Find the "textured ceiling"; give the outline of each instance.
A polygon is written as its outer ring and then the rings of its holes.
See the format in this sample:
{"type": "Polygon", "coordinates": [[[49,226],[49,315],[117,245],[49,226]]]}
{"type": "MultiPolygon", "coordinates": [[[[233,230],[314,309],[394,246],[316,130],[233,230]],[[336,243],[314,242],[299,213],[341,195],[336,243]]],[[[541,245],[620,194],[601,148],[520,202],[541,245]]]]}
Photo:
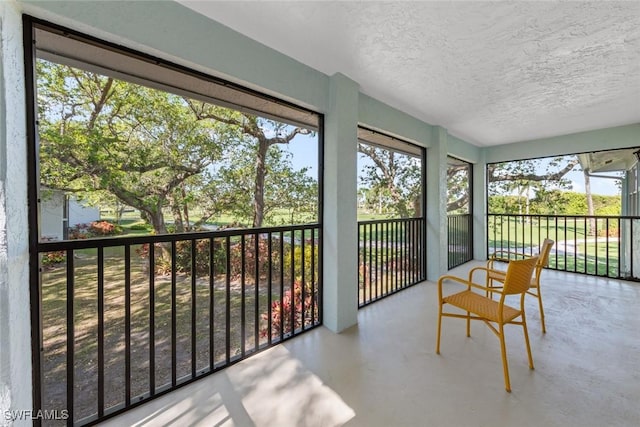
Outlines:
{"type": "Polygon", "coordinates": [[[640,2],[284,2],[262,1],[203,2],[179,1],[184,5],[328,75],[341,72],[359,83],[362,92],[427,122],[445,127],[454,135],[480,146],[508,143],[640,122],[640,2]]]}

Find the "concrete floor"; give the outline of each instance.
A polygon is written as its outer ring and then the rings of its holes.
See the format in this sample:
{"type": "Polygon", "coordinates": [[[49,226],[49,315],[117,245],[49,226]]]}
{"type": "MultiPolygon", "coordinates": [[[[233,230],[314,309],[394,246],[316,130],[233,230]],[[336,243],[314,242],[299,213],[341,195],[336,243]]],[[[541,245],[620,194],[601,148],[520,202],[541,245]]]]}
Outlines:
{"type": "MultiPolygon", "coordinates": [[[[425,282],[360,310],[358,325],[341,334],[334,334],[324,328],[319,328],[222,371],[108,421],[104,425],[165,426],[380,426],[579,426],[583,427],[640,426],[640,284],[549,271],[543,273],[543,291],[547,322],[547,334],[541,333],[536,300],[532,298],[527,301],[528,322],[535,370],[528,369],[521,328],[513,325],[506,334],[512,393],[505,393],[498,340],[481,322],[472,324],[472,338],[465,338],[464,321],[460,319],[443,319],[442,355],[434,353],[437,312],[437,289],[433,283],[425,282]]],[[[477,263],[470,263],[451,272],[461,275],[477,263]]]]}

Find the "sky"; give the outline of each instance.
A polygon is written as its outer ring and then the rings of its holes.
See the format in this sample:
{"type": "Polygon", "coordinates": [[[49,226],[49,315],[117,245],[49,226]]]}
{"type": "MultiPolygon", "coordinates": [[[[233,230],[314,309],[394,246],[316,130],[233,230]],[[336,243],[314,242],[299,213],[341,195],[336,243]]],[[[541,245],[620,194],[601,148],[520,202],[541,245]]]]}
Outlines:
{"type": "MultiPolygon", "coordinates": [[[[592,194],[605,195],[620,195],[620,190],[616,183],[618,180],[601,178],[591,177],[590,179],[592,194]]],[[[584,177],[582,171],[572,171],[567,174],[567,178],[571,180],[574,192],[579,192],[583,193],[585,190],[584,177]]],[[[605,175],[600,173],[597,175],[605,175]]]]}
{"type": "MultiPolygon", "coordinates": [[[[292,162],[295,169],[298,170],[303,167],[309,167],[308,175],[317,179],[317,161],[318,157],[317,142],[317,136],[298,135],[289,145],[288,149],[293,155],[292,162]]],[[[619,195],[620,191],[615,181],[617,180],[591,177],[591,182],[592,194],[607,195],[619,195]]],[[[568,173],[566,178],[572,182],[572,191],[579,192],[584,192],[585,188],[584,181],[584,176],[582,171],[573,171],[568,173]]],[[[365,162],[358,156],[359,170],[365,162]]]]}

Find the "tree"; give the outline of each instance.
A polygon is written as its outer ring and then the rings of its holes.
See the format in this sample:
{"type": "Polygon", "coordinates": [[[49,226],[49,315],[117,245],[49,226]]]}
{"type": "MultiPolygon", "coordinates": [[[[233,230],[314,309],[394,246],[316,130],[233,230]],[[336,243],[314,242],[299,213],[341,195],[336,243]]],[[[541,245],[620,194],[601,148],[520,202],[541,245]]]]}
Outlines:
{"type": "Polygon", "coordinates": [[[176,192],[190,180],[199,175],[221,156],[225,145],[236,139],[232,129],[213,123],[196,121],[183,97],[66,66],[41,60],[37,62],[41,178],[41,185],[70,192],[83,193],[106,190],[125,204],[140,210],[149,220],[156,233],[166,233],[163,207],[175,200],[176,192]]]}
{"type": "Polygon", "coordinates": [[[558,184],[565,185],[567,184],[563,177],[574,168],[579,162],[577,156],[563,156],[550,159],[544,164],[543,159],[535,159],[505,162],[488,164],[487,167],[488,183],[495,183],[497,187],[508,185],[514,182],[539,182],[552,181],[558,184]],[[544,168],[544,173],[538,172],[544,168]]]}
{"type": "MultiPolygon", "coordinates": [[[[264,161],[265,165],[265,185],[263,195],[263,205],[261,216],[264,223],[275,223],[274,218],[277,213],[287,212],[292,223],[296,221],[317,220],[317,211],[318,189],[316,180],[308,176],[306,168],[295,171],[291,163],[292,154],[273,144],[267,151],[264,161]]],[[[244,223],[252,224],[255,218],[254,192],[256,147],[252,138],[247,137],[244,143],[230,149],[227,154],[225,162],[220,164],[214,182],[215,195],[206,196],[217,198],[219,206],[227,212],[232,213],[235,218],[244,223]]]]}
{"type": "MultiPolygon", "coordinates": [[[[489,206],[491,206],[491,198],[497,195],[517,194],[517,213],[529,213],[531,194],[532,192],[550,195],[549,190],[556,189],[571,189],[571,183],[565,178],[566,174],[575,168],[579,163],[577,156],[564,156],[548,159],[536,159],[487,164],[489,206]]],[[[510,208],[510,213],[515,213],[510,208]]]]}
{"type": "Polygon", "coordinates": [[[591,190],[591,184],[589,172],[587,170],[583,170],[584,181],[585,187],[585,191],[587,202],[587,214],[590,218],[589,220],[589,224],[588,235],[595,235],[596,223],[596,219],[593,217],[595,213],[592,193],[591,190]]]}
{"type": "Polygon", "coordinates": [[[414,201],[419,200],[421,193],[421,174],[420,159],[407,155],[361,143],[358,143],[358,151],[369,158],[374,164],[364,166],[363,174],[360,178],[362,183],[375,192],[378,197],[388,197],[388,201],[384,201],[391,209],[391,211],[402,218],[407,218],[418,214],[414,201]]]}
{"type": "Polygon", "coordinates": [[[453,162],[448,164],[447,173],[447,213],[464,213],[468,211],[470,196],[470,188],[469,184],[470,178],[470,169],[468,164],[453,162]]]}
{"type": "Polygon", "coordinates": [[[226,109],[202,102],[188,100],[189,105],[198,119],[203,121],[210,120],[236,127],[245,135],[255,139],[255,158],[253,192],[253,227],[261,227],[265,217],[265,181],[267,174],[267,157],[270,147],[280,144],[287,145],[298,135],[308,135],[313,132],[309,129],[291,126],[284,123],[265,119],[252,115],[226,109]]]}
{"type": "Polygon", "coordinates": [[[41,184],[47,187],[75,193],[85,198],[112,202],[137,208],[158,234],[168,232],[164,215],[171,214],[176,232],[196,229],[212,217],[225,211],[239,213],[242,218],[248,211],[255,227],[260,227],[271,211],[279,208],[288,210],[289,217],[305,216],[312,209],[317,209],[317,184],[304,170],[294,171],[290,155],[277,147],[288,144],[297,134],[312,134],[310,130],[252,116],[233,110],[187,99],[177,95],[43,60],[37,62],[41,184]],[[194,221],[192,211],[196,212],[198,219],[194,221]]]}

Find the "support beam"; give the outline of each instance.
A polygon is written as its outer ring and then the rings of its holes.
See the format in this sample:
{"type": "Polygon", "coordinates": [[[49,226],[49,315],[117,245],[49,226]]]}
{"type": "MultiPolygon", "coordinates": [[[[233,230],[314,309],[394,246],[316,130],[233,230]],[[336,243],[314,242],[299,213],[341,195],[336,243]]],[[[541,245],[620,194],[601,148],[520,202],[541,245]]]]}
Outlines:
{"type": "MultiPolygon", "coordinates": [[[[26,138],[24,78],[21,13],[17,4],[13,2],[0,2],[0,425],[5,421],[5,411],[32,410],[31,333],[29,287],[29,253],[27,236],[29,232],[28,222],[26,138]]],[[[31,418],[23,417],[13,425],[31,425],[31,418]]]]}
{"type": "Polygon", "coordinates": [[[330,79],[328,109],[325,121],[324,154],[324,164],[323,255],[323,324],[334,332],[339,332],[357,323],[357,291],[358,287],[357,264],[357,156],[358,84],[342,74],[335,74],[330,79]]]}
{"type": "Polygon", "coordinates": [[[448,252],[447,235],[447,135],[446,129],[435,125],[432,132],[432,146],[427,152],[427,241],[427,279],[434,281],[448,270],[447,256],[448,252]]]}
{"type": "Polygon", "coordinates": [[[484,153],[482,153],[478,162],[473,165],[473,177],[472,175],[473,185],[473,256],[475,260],[486,260],[487,256],[486,252],[487,244],[487,229],[486,225],[487,211],[487,198],[486,164],[484,160],[484,153]]]}

